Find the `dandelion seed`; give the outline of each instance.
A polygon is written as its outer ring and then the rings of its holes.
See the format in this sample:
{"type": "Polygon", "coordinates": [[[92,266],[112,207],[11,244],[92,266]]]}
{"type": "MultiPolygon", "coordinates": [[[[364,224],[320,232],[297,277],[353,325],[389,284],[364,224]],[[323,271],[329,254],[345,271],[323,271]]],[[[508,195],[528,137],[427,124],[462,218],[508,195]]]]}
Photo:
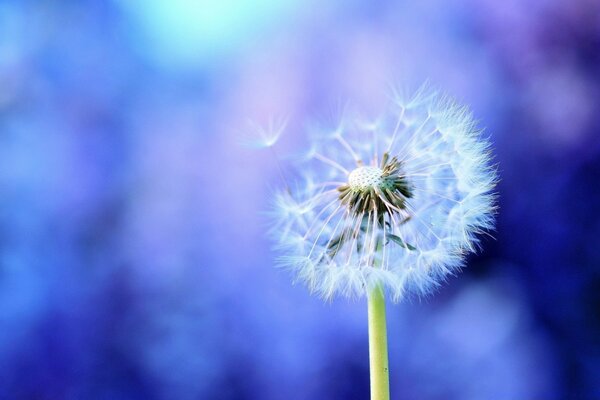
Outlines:
{"type": "Polygon", "coordinates": [[[279,118],[277,119],[270,119],[265,127],[249,121],[250,127],[249,135],[242,140],[242,144],[252,148],[271,148],[277,143],[287,124],[287,118],[279,118]]]}
{"type": "MultiPolygon", "coordinates": [[[[372,124],[348,117],[333,134],[325,132],[315,137],[308,155],[298,169],[308,177],[292,191],[278,193],[273,212],[275,222],[272,232],[280,252],[279,264],[294,271],[298,279],[305,282],[311,290],[325,297],[367,295],[375,288],[380,288],[396,301],[410,293],[425,294],[462,266],[465,255],[478,247],[478,235],[493,228],[495,207],[493,190],[497,177],[490,160],[489,143],[481,135],[468,109],[424,86],[412,97],[396,96],[387,111],[372,124]]],[[[264,142],[267,148],[275,142],[282,129],[274,129],[264,142]]]]}

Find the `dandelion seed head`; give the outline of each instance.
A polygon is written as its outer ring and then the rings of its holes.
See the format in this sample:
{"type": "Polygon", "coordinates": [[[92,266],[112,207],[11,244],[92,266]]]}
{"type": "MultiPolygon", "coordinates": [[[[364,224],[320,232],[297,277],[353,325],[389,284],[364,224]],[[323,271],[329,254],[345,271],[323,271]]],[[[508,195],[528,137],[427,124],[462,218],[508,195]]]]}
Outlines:
{"type": "Polygon", "coordinates": [[[482,136],[468,110],[428,87],[423,87],[413,96],[394,97],[389,108],[378,118],[368,123],[345,112],[343,120],[332,135],[331,130],[313,133],[309,151],[297,159],[300,183],[277,194],[274,201],[272,234],[280,254],[279,265],[294,271],[297,280],[306,283],[310,290],[326,298],[336,295],[361,296],[380,284],[395,301],[409,294],[425,294],[441,284],[448,275],[456,272],[462,265],[466,254],[478,249],[480,235],[492,229],[494,223],[496,174],[491,163],[489,143],[482,136]]]}

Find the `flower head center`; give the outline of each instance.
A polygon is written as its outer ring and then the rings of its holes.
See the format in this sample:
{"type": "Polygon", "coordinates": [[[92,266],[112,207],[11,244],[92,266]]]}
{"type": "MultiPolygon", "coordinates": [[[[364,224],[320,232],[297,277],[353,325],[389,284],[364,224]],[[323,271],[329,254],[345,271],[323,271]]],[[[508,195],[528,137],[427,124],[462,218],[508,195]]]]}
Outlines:
{"type": "Polygon", "coordinates": [[[361,191],[365,190],[374,189],[380,187],[384,182],[383,170],[377,167],[371,166],[362,166],[353,170],[349,175],[348,180],[348,184],[351,189],[361,191]]]}
{"type": "Polygon", "coordinates": [[[360,166],[350,172],[347,183],[338,187],[339,195],[339,200],[357,215],[368,215],[371,211],[380,216],[402,212],[406,211],[406,200],[412,197],[412,188],[401,170],[402,163],[395,157],[390,157],[388,153],[384,153],[380,167],[374,166],[360,166]]]}

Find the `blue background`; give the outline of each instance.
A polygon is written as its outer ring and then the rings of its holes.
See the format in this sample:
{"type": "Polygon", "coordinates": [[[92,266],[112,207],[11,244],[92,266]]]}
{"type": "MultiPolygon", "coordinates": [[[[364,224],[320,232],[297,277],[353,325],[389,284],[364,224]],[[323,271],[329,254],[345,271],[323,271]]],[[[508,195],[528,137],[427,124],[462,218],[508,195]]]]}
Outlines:
{"type": "Polygon", "coordinates": [[[281,155],[293,150],[303,141],[304,123],[311,118],[330,118],[346,99],[376,110],[389,81],[413,87],[427,79],[469,105],[492,139],[501,177],[497,232],[484,242],[484,250],[469,259],[468,267],[433,296],[388,306],[392,398],[398,399],[600,399],[600,5],[597,1],[493,0],[422,1],[418,2],[227,0],[0,1],[0,399],[368,399],[368,357],[365,301],[336,299],[328,303],[311,296],[285,272],[272,268],[273,257],[264,233],[269,222],[265,214],[273,188],[281,185],[271,152],[255,152],[238,145],[251,120],[261,123],[274,115],[289,115],[289,128],[280,144],[281,155]]]}

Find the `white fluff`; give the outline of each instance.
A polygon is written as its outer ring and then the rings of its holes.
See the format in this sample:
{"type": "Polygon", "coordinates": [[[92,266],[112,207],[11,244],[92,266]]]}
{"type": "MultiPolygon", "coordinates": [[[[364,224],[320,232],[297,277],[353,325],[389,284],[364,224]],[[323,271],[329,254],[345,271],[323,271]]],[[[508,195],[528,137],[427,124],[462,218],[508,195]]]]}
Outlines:
{"type": "Polygon", "coordinates": [[[297,168],[305,177],[295,190],[284,190],[276,194],[274,201],[272,234],[277,244],[279,265],[293,270],[298,280],[305,282],[312,291],[328,298],[335,295],[361,296],[377,285],[382,285],[396,302],[410,293],[425,294],[462,266],[465,254],[475,250],[478,243],[477,235],[493,228],[495,204],[493,191],[497,178],[490,159],[489,142],[482,138],[469,111],[464,107],[428,88],[424,87],[408,100],[396,96],[389,110],[374,124],[363,124],[359,120],[347,119],[334,132],[320,132],[315,136],[308,156],[297,168]],[[408,221],[397,214],[391,221],[389,230],[412,248],[392,244],[386,239],[386,245],[375,246],[377,236],[385,238],[386,233],[375,223],[369,233],[347,244],[331,258],[326,256],[331,240],[344,229],[352,229],[361,224],[338,199],[338,186],[348,183],[350,173],[362,165],[377,168],[385,151],[402,161],[402,171],[413,190],[413,197],[407,200],[408,221]]]}

